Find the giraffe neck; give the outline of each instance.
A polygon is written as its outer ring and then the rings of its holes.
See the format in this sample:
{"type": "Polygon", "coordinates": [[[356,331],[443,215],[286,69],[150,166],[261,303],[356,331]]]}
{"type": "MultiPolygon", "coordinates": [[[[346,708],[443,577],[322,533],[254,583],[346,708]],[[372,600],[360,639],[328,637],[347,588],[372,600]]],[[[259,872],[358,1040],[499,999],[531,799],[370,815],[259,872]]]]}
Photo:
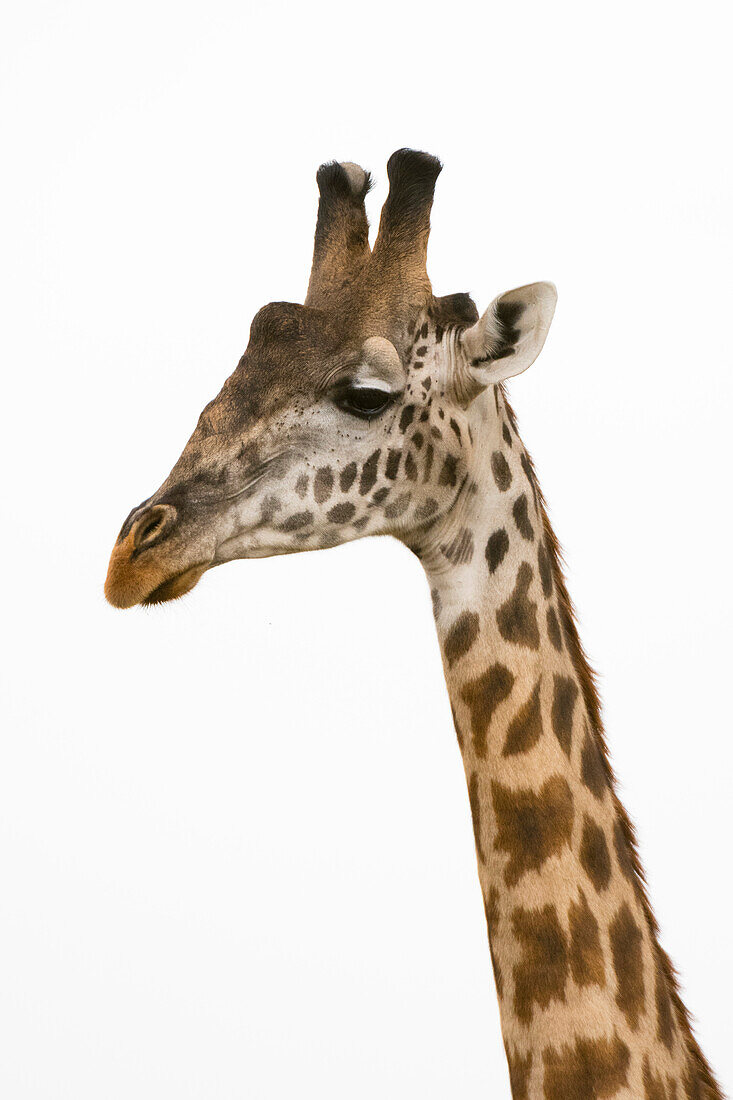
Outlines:
{"type": "Polygon", "coordinates": [[[721,1096],[693,1038],[645,894],[628,821],[614,791],[591,675],[578,640],[552,536],[532,468],[500,388],[473,415],[472,433],[476,441],[469,478],[453,510],[420,553],[429,581],[456,730],[465,768],[504,1039],[514,1100],[586,1100],[591,1097],[710,1098],[721,1096]]]}

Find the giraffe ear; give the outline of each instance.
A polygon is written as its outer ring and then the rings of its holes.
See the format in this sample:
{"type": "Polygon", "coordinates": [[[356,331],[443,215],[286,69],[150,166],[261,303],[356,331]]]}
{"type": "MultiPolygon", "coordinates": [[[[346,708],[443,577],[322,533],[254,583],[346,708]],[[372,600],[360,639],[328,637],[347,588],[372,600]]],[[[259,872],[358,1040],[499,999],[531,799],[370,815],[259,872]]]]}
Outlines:
{"type": "Polygon", "coordinates": [[[538,282],[509,291],[497,297],[474,325],[463,332],[461,339],[467,373],[466,389],[472,392],[470,399],[486,387],[522,373],[532,364],[542,350],[554,313],[557,297],[556,287],[550,282],[538,282]]]}

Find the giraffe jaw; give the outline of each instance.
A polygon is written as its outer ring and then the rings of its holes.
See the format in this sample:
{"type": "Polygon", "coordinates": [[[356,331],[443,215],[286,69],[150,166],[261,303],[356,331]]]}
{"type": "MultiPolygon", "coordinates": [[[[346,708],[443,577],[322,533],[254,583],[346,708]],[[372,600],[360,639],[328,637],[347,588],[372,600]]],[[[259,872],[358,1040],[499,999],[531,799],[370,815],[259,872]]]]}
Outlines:
{"type": "Polygon", "coordinates": [[[139,602],[142,606],[152,606],[178,599],[190,592],[196,585],[206,571],[210,568],[210,564],[200,564],[192,567],[168,579],[158,586],[139,602]]]}

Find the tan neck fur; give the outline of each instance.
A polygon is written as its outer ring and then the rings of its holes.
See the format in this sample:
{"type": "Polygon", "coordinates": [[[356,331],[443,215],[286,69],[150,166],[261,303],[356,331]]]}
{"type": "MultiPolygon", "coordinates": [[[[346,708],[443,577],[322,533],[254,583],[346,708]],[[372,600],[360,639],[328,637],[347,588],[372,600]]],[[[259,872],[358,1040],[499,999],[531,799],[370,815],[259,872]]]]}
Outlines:
{"type": "Polygon", "coordinates": [[[530,463],[500,388],[477,404],[471,428],[476,442],[470,479],[450,518],[420,552],[431,586],[447,682],[468,783],[480,875],[514,1100],[586,1100],[595,1096],[660,1100],[721,1096],[693,1038],[668,961],[659,945],[634,850],[633,834],[614,791],[591,674],[579,644],[550,529],[530,463]]]}

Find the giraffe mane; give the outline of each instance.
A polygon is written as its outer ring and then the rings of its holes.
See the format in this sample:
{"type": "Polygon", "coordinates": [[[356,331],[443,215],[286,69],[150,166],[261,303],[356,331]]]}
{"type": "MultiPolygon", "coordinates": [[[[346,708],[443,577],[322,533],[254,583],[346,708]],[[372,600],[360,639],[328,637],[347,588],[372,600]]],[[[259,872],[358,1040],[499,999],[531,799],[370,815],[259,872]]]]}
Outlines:
{"type": "MultiPolygon", "coordinates": [[[[678,974],[668,954],[659,943],[659,926],[649,898],[646,878],[639,854],[635,828],[617,793],[617,781],[610,759],[603,722],[596,672],[592,667],[578,632],[575,609],[565,581],[563,552],[548,515],[546,502],[536,475],[532,456],[526,451],[530,480],[536,494],[558,599],[562,629],[580,685],[589,720],[601,751],[600,758],[612,797],[615,813],[628,849],[637,892],[657,955],[657,963],[666,983],[678,1024],[685,1037],[687,1048],[696,1068],[701,1082],[708,1091],[705,1096],[690,1092],[690,1100],[725,1100],[722,1090],[695,1037],[691,1016],[680,995],[678,974]]],[[[512,426],[517,431],[516,416],[507,397],[504,385],[499,385],[512,426]]]]}

